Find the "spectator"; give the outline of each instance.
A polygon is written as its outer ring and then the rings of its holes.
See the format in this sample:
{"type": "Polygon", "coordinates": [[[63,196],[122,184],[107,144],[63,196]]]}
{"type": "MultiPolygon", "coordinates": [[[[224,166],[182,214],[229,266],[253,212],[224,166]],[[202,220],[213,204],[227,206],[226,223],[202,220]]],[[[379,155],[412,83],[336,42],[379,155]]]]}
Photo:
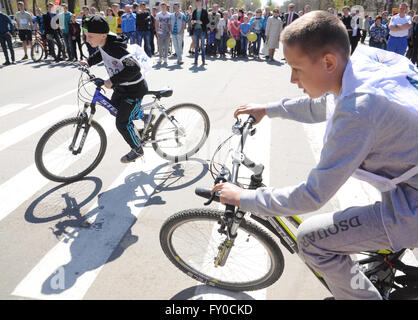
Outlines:
{"type": "MultiPolygon", "coordinates": [[[[271,16],[272,16],[272,14],[269,6],[266,6],[264,12],[263,16],[264,20],[262,32],[262,37],[264,44],[266,41],[265,32],[268,18],[271,16]]],[[[251,20],[251,17],[250,18],[251,20]]]]}
{"type": "Polygon", "coordinates": [[[251,29],[251,23],[250,25],[249,20],[248,16],[245,15],[244,17],[244,21],[245,22],[241,23],[240,30],[240,41],[241,55],[246,58],[247,57],[248,41],[247,36],[251,29]]]}
{"type": "Polygon", "coordinates": [[[234,14],[231,18],[229,22],[228,29],[229,35],[235,39],[236,43],[235,47],[231,50],[232,57],[237,57],[240,53],[240,24],[241,24],[238,19],[238,14],[234,14]]]}
{"type": "Polygon", "coordinates": [[[136,39],[136,15],[133,13],[130,5],[126,5],[125,8],[125,13],[122,15],[121,22],[122,33],[128,38],[131,44],[134,44],[136,39]]]}
{"type": "Polygon", "coordinates": [[[186,14],[187,18],[187,30],[192,41],[191,42],[189,49],[189,54],[194,54],[194,50],[195,46],[194,42],[193,31],[192,22],[191,24],[193,8],[190,4],[186,14]]]}
{"type": "Polygon", "coordinates": [[[90,9],[90,11],[91,15],[95,15],[97,13],[97,9],[96,8],[92,6],[90,9]]]}
{"type": "Polygon", "coordinates": [[[51,26],[51,22],[55,15],[52,11],[54,4],[52,3],[48,3],[47,8],[48,11],[43,15],[43,19],[44,23],[46,37],[48,44],[48,50],[51,55],[52,55],[56,62],[59,62],[63,60],[61,57],[63,50],[59,34],[59,29],[53,29],[51,26]],[[54,50],[54,39],[58,49],[58,53],[57,56],[54,50]]]}
{"type": "Polygon", "coordinates": [[[144,39],[144,44],[143,46],[146,53],[150,58],[152,56],[151,49],[151,38],[152,22],[152,18],[150,13],[146,10],[146,6],[145,2],[141,2],[139,7],[140,9],[136,16],[137,39],[139,45],[141,46],[144,39]]]}
{"type": "Polygon", "coordinates": [[[250,21],[251,27],[251,31],[257,34],[257,39],[255,43],[254,52],[254,56],[255,58],[259,58],[260,47],[261,43],[261,38],[262,30],[264,22],[264,18],[262,16],[262,10],[257,8],[256,12],[256,16],[251,19],[250,21]]]}
{"type": "Polygon", "coordinates": [[[360,31],[363,21],[364,20],[360,17],[359,10],[356,10],[355,14],[353,16],[352,14],[351,25],[352,30],[351,45],[351,54],[353,53],[357,46],[361,35],[360,31]]]}
{"type": "Polygon", "coordinates": [[[111,32],[115,34],[117,34],[118,21],[117,14],[115,14],[111,7],[108,7],[106,10],[105,18],[109,25],[110,31],[111,32]]]}
{"type": "Polygon", "coordinates": [[[207,54],[212,55],[216,55],[216,45],[215,36],[217,31],[216,28],[221,18],[221,16],[219,12],[218,13],[219,8],[218,4],[214,4],[212,8],[212,12],[208,14],[209,22],[208,26],[209,30],[208,33],[207,54]]]}
{"type": "Polygon", "coordinates": [[[368,33],[370,32],[370,20],[368,15],[366,14],[363,22],[361,38],[361,43],[364,44],[366,38],[368,33]]]}
{"type": "Polygon", "coordinates": [[[121,9],[119,9],[117,13],[117,23],[118,21],[117,29],[117,33],[118,35],[122,35],[123,34],[122,31],[122,16],[124,13],[125,12],[121,9]]]}
{"type": "Polygon", "coordinates": [[[330,13],[330,14],[335,15],[335,11],[334,8],[331,7],[326,10],[330,13]]]}
{"type": "Polygon", "coordinates": [[[192,24],[193,34],[195,46],[195,54],[194,65],[197,65],[198,61],[199,51],[198,49],[200,48],[202,59],[202,64],[205,65],[205,50],[206,52],[205,44],[205,40],[207,32],[207,24],[209,23],[209,19],[208,14],[206,10],[202,8],[202,0],[196,0],[196,8],[192,14],[192,21],[191,19],[192,24]]]}
{"type": "Polygon", "coordinates": [[[152,25],[151,38],[150,42],[152,55],[156,54],[155,53],[155,47],[154,38],[156,38],[155,20],[157,13],[157,8],[153,6],[151,15],[152,21],[152,25]]]}
{"type": "Polygon", "coordinates": [[[298,14],[294,12],[295,10],[295,4],[291,3],[288,5],[289,11],[289,12],[284,15],[284,26],[282,27],[286,27],[286,26],[291,24],[294,20],[296,20],[299,16],[298,14]]]}
{"type": "Polygon", "coordinates": [[[305,5],[303,14],[304,13],[305,14],[311,11],[311,7],[308,3],[307,5],[305,5]]]}
{"type": "Polygon", "coordinates": [[[222,13],[222,17],[219,22],[217,26],[217,31],[216,38],[218,42],[219,48],[218,46],[218,51],[220,55],[221,58],[225,58],[227,49],[226,44],[227,39],[228,41],[228,11],[225,11],[222,13]]]}
{"type": "Polygon", "coordinates": [[[64,42],[66,49],[67,54],[68,52],[68,61],[72,61],[74,59],[73,54],[71,35],[69,31],[69,24],[71,21],[71,14],[68,10],[68,6],[66,4],[62,4],[62,6],[64,10],[63,12],[59,14],[59,22],[62,30],[64,42]]]}
{"type": "Polygon", "coordinates": [[[375,23],[371,26],[370,31],[370,35],[369,46],[378,48],[383,49],[385,49],[386,45],[386,41],[387,29],[386,27],[382,25],[382,16],[378,15],[375,18],[375,23]]]}
{"type": "Polygon", "coordinates": [[[347,30],[348,33],[351,46],[351,53],[354,51],[353,46],[353,33],[352,20],[352,16],[348,13],[350,12],[350,8],[347,6],[346,5],[343,9],[343,16],[342,14],[341,20],[345,26],[347,30]]]}
{"type": "MultiPolygon", "coordinates": [[[[86,6],[85,5],[82,9],[83,14],[82,17],[82,26],[84,23],[86,18],[88,18],[91,14],[91,13],[90,9],[86,6]]],[[[91,55],[96,51],[86,40],[86,36],[83,30],[83,40],[86,44],[89,54],[90,55],[91,55]]],[[[88,58],[87,56],[86,58],[88,58]]]]}
{"type": "Polygon", "coordinates": [[[418,15],[415,15],[413,21],[413,53],[411,59],[411,60],[414,65],[418,65],[418,15]]]}
{"type": "Polygon", "coordinates": [[[274,57],[275,49],[279,48],[280,39],[280,35],[283,28],[283,21],[279,18],[280,13],[279,9],[275,8],[273,11],[273,16],[269,17],[268,19],[266,31],[266,45],[268,49],[268,61],[274,61],[274,57]]]}
{"type": "Polygon", "coordinates": [[[80,24],[76,22],[76,16],[72,13],[70,17],[71,20],[69,24],[69,33],[71,37],[72,45],[72,56],[74,61],[78,61],[77,50],[77,45],[80,53],[80,61],[84,58],[82,50],[81,39],[81,28],[80,24]]]}
{"type": "Polygon", "coordinates": [[[399,6],[399,13],[392,18],[389,24],[389,38],[387,46],[387,50],[397,53],[404,56],[407,48],[408,40],[408,36],[409,30],[412,26],[412,22],[411,17],[406,14],[408,7],[407,3],[401,3],[399,6]]]}
{"type": "Polygon", "coordinates": [[[19,1],[18,4],[18,11],[15,15],[16,20],[18,29],[19,37],[22,42],[24,52],[24,56],[22,60],[28,59],[27,50],[27,46],[32,47],[32,26],[33,26],[31,14],[25,10],[23,2],[19,1]]]}
{"type": "Polygon", "coordinates": [[[3,53],[5,57],[5,63],[2,64],[5,66],[16,63],[15,62],[15,55],[12,43],[12,38],[11,34],[13,30],[13,24],[10,18],[5,14],[1,12],[0,13],[0,44],[2,48],[3,53]],[[11,63],[10,61],[7,48],[10,50],[11,59],[11,63]]]}
{"type": "Polygon", "coordinates": [[[412,58],[413,50],[413,30],[414,24],[413,20],[415,13],[413,10],[409,10],[411,11],[408,11],[408,14],[411,18],[412,23],[412,27],[408,30],[408,49],[406,53],[406,57],[410,59],[412,58]]]}
{"type": "Polygon", "coordinates": [[[242,8],[238,10],[238,21],[241,23],[245,22],[244,21],[244,8],[243,10],[242,8]]]}
{"type": "Polygon", "coordinates": [[[186,29],[186,25],[187,19],[186,15],[180,12],[180,3],[174,3],[173,8],[173,12],[171,15],[171,24],[172,40],[174,48],[177,58],[177,62],[179,65],[183,64],[182,57],[183,48],[184,34],[184,30],[186,29]]]}
{"type": "Polygon", "coordinates": [[[44,39],[45,35],[45,29],[43,20],[43,16],[42,12],[40,8],[36,8],[35,11],[35,17],[33,18],[33,22],[35,26],[35,29],[40,32],[42,39],[44,39]]]}
{"type": "Polygon", "coordinates": [[[159,63],[162,63],[162,60],[164,60],[164,64],[167,64],[168,50],[170,42],[170,14],[167,10],[167,4],[163,2],[160,4],[161,10],[156,16],[155,22],[156,26],[157,33],[156,33],[158,45],[159,55],[159,63]]]}

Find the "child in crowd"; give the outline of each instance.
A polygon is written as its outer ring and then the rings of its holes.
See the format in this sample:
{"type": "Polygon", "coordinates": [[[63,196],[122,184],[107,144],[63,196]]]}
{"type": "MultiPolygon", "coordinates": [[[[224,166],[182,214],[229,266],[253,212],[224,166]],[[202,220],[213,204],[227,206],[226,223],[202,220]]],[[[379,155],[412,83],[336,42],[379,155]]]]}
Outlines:
{"type": "Polygon", "coordinates": [[[248,41],[247,36],[250,31],[251,27],[248,16],[245,15],[244,17],[244,21],[245,22],[241,23],[240,30],[241,37],[240,35],[241,49],[241,54],[243,57],[247,57],[247,55],[248,41]]]}

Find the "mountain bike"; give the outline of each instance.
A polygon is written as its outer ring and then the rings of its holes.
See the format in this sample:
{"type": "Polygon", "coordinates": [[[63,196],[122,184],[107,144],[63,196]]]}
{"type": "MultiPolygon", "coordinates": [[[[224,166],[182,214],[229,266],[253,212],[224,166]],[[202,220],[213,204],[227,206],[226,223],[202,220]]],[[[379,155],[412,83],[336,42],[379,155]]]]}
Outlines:
{"type": "MultiPolygon", "coordinates": [[[[40,32],[39,31],[35,31],[35,39],[32,46],[31,51],[31,57],[34,62],[39,62],[42,58],[45,52],[45,58],[47,57],[49,49],[48,46],[48,42],[46,38],[42,38],[42,36],[40,32]]],[[[58,46],[56,41],[52,39],[55,56],[57,56],[58,52],[58,46]]]]}
{"type": "MultiPolygon", "coordinates": [[[[204,208],[184,210],[173,215],[166,220],[160,229],[160,243],[164,253],[176,267],[194,279],[210,286],[233,291],[247,291],[263,289],[275,283],[280,277],[284,269],[284,259],[279,243],[291,253],[298,253],[299,249],[295,232],[303,220],[297,216],[285,217],[260,217],[251,213],[247,213],[231,205],[226,205],[224,211],[204,208]]],[[[215,183],[230,182],[248,189],[256,189],[264,186],[262,177],[264,166],[254,162],[242,152],[248,136],[254,135],[256,131],[252,126],[255,119],[250,116],[245,122],[238,120],[233,127],[233,135],[223,142],[215,152],[210,163],[210,170],[215,183]],[[232,164],[232,173],[225,164],[217,164],[214,159],[216,154],[234,134],[239,136],[239,143],[237,148],[231,152],[232,164]],[[253,172],[246,185],[237,180],[241,164],[253,172]]],[[[396,252],[382,250],[375,252],[365,252],[357,261],[361,269],[379,291],[384,299],[418,299],[418,268],[404,264],[401,260],[406,248],[396,252]],[[400,270],[404,275],[394,274],[400,270]]],[[[211,188],[197,187],[194,193],[209,200],[204,205],[208,205],[213,201],[219,202],[219,194],[211,194],[211,188]]],[[[320,274],[308,266],[318,280],[328,289],[326,282],[320,274]]]]}
{"type": "MultiPolygon", "coordinates": [[[[104,156],[107,144],[107,140],[105,132],[101,125],[93,119],[96,112],[96,104],[100,105],[109,111],[115,117],[117,113],[117,107],[100,91],[103,91],[104,80],[96,77],[85,67],[80,67],[81,73],[78,89],[79,100],[85,100],[84,107],[75,117],[62,120],[55,124],[44,133],[37,144],[35,152],[35,163],[41,174],[52,181],[61,182],[71,182],[79,180],[95,169],[104,156]],[[86,98],[85,86],[92,82],[96,87],[94,94],[91,98],[86,98]]],[[[153,101],[143,104],[135,120],[142,120],[144,128],[139,128],[135,125],[135,133],[143,146],[151,144],[156,153],[164,159],[177,162],[186,160],[201,149],[209,134],[210,128],[209,117],[203,108],[195,104],[189,103],[178,104],[167,109],[159,102],[162,98],[172,96],[173,90],[169,88],[157,91],[149,91],[147,95],[153,95],[153,101]],[[154,122],[156,110],[161,114],[154,122]]]]}

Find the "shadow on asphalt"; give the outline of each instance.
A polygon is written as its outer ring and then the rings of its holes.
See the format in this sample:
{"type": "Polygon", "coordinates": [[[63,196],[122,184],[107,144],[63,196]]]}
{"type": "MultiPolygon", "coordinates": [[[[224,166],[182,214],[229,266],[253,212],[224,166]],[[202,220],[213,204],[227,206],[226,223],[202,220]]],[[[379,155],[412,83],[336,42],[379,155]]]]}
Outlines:
{"type": "Polygon", "coordinates": [[[166,191],[172,191],[188,187],[200,180],[208,173],[208,166],[206,161],[199,159],[190,159],[186,162],[174,163],[165,163],[153,169],[150,173],[142,172],[136,172],[126,176],[123,183],[111,189],[99,193],[102,188],[102,180],[95,177],[88,177],[76,182],[68,184],[61,184],[45,192],[31,203],[25,213],[25,218],[27,222],[39,224],[58,220],[51,229],[54,235],[64,243],[70,243],[71,260],[57,269],[42,284],[42,294],[51,295],[62,293],[75,285],[78,278],[87,272],[95,270],[103,265],[120,257],[128,247],[136,243],[139,239],[138,235],[133,235],[131,229],[137,220],[136,216],[141,208],[150,207],[158,207],[166,203],[159,193],[166,191]],[[56,285],[58,271],[65,275],[62,285],[56,285]],[[90,203],[92,207],[86,210],[81,209],[90,203]],[[98,199],[96,204],[91,203],[93,199],[98,199]]]}
{"type": "Polygon", "coordinates": [[[226,296],[231,298],[234,300],[255,300],[253,297],[243,292],[227,291],[229,290],[220,289],[205,285],[198,285],[191,287],[187,288],[181,291],[171,298],[170,300],[203,300],[202,295],[207,294],[214,294],[226,296]]]}

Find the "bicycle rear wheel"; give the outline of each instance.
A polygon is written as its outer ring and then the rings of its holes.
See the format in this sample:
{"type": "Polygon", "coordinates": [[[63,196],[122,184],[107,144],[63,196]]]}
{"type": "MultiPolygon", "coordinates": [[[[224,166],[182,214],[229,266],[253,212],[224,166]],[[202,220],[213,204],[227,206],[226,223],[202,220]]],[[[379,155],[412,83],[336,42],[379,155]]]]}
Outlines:
{"type": "Polygon", "coordinates": [[[106,134],[103,129],[96,121],[92,121],[91,126],[87,126],[80,118],[75,117],[62,120],[53,126],[43,135],[39,141],[35,151],[35,162],[37,167],[41,174],[52,181],[61,182],[71,182],[79,180],[95,169],[102,159],[106,150],[107,142],[106,134]],[[69,147],[74,140],[74,150],[77,150],[82,140],[84,144],[81,152],[75,155],[69,147]],[[88,130],[87,136],[83,139],[83,135],[88,130]]]}
{"type": "Polygon", "coordinates": [[[220,218],[223,212],[209,209],[192,209],[177,213],[168,219],[163,225],[160,232],[160,243],[165,254],[174,265],[189,276],[208,285],[232,291],[248,291],[261,289],[271,285],[281,276],[284,266],[284,261],[282,253],[276,242],[261,228],[243,219],[238,230],[238,234],[225,265],[216,267],[214,262],[219,250],[218,246],[225,240],[226,236],[218,231],[220,218]]]}
{"type": "Polygon", "coordinates": [[[168,160],[177,162],[186,160],[192,155],[199,151],[209,135],[210,123],[207,113],[198,105],[188,103],[176,105],[166,110],[167,117],[163,114],[158,118],[153,128],[151,139],[156,141],[152,145],[157,154],[163,158],[168,160]]]}
{"type": "Polygon", "coordinates": [[[31,49],[31,57],[34,62],[38,62],[42,59],[44,52],[44,50],[41,44],[37,41],[35,41],[31,49]]]}

